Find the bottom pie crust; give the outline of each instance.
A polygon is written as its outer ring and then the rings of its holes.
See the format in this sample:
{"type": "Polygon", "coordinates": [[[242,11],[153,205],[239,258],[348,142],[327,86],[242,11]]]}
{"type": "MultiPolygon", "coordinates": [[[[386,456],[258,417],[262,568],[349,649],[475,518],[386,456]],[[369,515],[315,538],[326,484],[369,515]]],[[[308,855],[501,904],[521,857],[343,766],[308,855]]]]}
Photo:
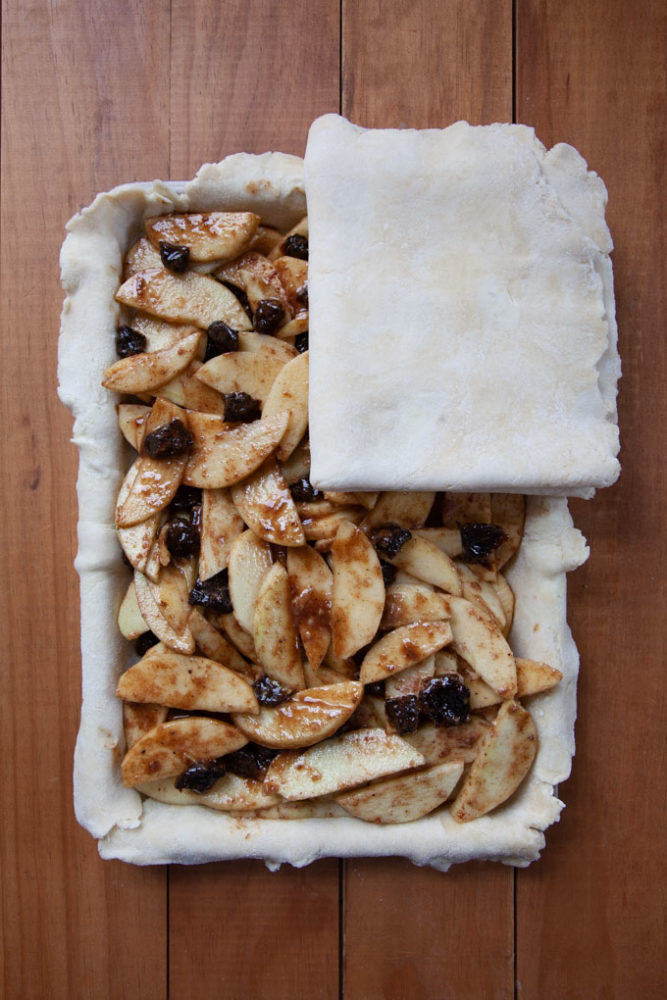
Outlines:
{"type": "Polygon", "coordinates": [[[491,814],[463,825],[453,822],[446,807],[416,822],[381,827],[347,816],[288,820],[242,818],[196,806],[172,806],[146,799],[121,783],[120,766],[124,748],[121,702],[114,696],[118,677],[128,665],[130,649],[115,625],[117,610],[127,584],[127,572],[121,560],[114,527],[114,504],[127,454],[116,425],[114,397],[100,386],[101,373],[114,359],[114,333],[120,314],[113,297],[120,280],[123,255],[148,216],[173,211],[223,209],[258,211],[268,223],[287,229],[306,212],[301,159],[276,153],[259,156],[239,154],[203,167],[189,185],[145,184],[125,185],[101,196],[70,222],[61,257],[62,282],[66,292],[59,345],[59,394],[75,416],[73,440],[81,453],[77,488],[79,507],[77,570],[80,576],[83,704],[73,770],[76,818],[99,842],[100,856],[139,864],[196,863],[237,858],[262,858],[272,869],[284,862],[300,867],[322,857],[361,857],[395,855],[445,871],[452,864],[480,858],[524,866],[537,858],[545,842],[543,831],[558,818],[563,805],[555,790],[569,776],[574,748],[578,654],[566,620],[566,573],[583,563],[589,553],[583,536],[573,526],[565,498],[529,497],[525,533],[519,553],[506,575],[516,594],[516,613],[509,641],[517,656],[548,662],[564,674],[559,686],[530,700],[530,710],[539,732],[539,752],[531,772],[511,800],[491,814]]]}

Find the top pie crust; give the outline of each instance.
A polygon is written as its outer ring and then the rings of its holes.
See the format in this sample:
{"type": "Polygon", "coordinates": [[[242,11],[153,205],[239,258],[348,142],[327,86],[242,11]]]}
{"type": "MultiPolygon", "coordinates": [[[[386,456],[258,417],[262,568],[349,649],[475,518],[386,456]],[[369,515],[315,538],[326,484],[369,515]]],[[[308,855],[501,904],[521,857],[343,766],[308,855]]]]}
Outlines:
{"type": "Polygon", "coordinates": [[[305,160],[310,235],[309,292],[311,324],[311,478],[317,487],[329,489],[431,489],[591,496],[595,488],[608,485],[619,475],[615,385],[620,374],[609,254],[613,245],[605,222],[606,188],[573,147],[561,143],[548,152],[529,127],[513,125],[470,126],[463,121],[443,130],[365,130],[329,114],[311,126],[305,160]]]}
{"type": "Polygon", "coordinates": [[[74,441],[80,451],[78,550],[76,565],[81,581],[83,704],[75,758],[75,806],[78,820],[99,840],[100,855],[141,864],[188,863],[243,857],[264,858],[271,867],[286,861],[299,867],[323,856],[401,855],[444,870],[456,862],[485,857],[524,866],[537,857],[544,843],[543,830],[558,817],[562,807],[554,787],[568,776],[574,746],[575,688],[579,657],[565,621],[565,573],[584,561],[588,552],[582,535],[573,528],[565,499],[534,497],[529,503],[524,542],[508,577],[517,595],[517,610],[510,640],[516,655],[546,661],[563,671],[563,681],[553,690],[534,698],[530,709],[539,730],[540,748],[534,768],[513,799],[490,815],[465,825],[455,824],[446,812],[400,827],[376,827],[350,817],[294,820],[239,819],[197,807],[171,806],[147,799],[121,784],[119,762],[123,747],[121,704],[114,696],[118,676],[127,665],[127,645],[116,629],[116,612],[127,583],[114,532],[114,505],[125,461],[111,394],[100,388],[100,375],[113,360],[114,331],[120,317],[113,296],[119,283],[123,254],[140,232],[146,217],[176,210],[252,210],[283,229],[293,225],[305,210],[301,160],[280,154],[237,155],[203,167],[193,182],[185,185],[148,184],[126,185],[100,196],[70,222],[61,257],[62,280],[66,293],[59,346],[59,396],[74,411],[74,441]]]}

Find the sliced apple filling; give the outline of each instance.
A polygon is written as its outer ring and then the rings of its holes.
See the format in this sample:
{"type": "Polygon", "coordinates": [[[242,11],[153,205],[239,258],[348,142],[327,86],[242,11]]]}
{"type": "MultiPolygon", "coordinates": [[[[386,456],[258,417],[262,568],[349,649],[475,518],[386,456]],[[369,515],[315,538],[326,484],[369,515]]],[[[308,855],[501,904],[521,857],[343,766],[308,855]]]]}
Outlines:
{"type": "Polygon", "coordinates": [[[121,770],[124,783],[165,804],[201,805],[247,817],[279,819],[348,816],[379,824],[410,822],[448,806],[456,822],[470,822],[507,802],[528,774],[538,749],[537,728],[523,701],[556,686],[562,675],[549,665],[515,657],[508,640],[515,598],[502,570],[517,552],[523,532],[524,502],[521,496],[419,492],[320,492],[309,483],[307,218],[282,234],[252,213],[212,212],[150,219],[145,234],[128,252],[117,298],[124,311],[115,341],[119,359],[102,374],[102,385],[119,393],[118,428],[133,453],[117,499],[116,526],[121,549],[133,571],[118,612],[119,631],[136,646],[139,659],[120,676],[116,693],[123,701],[126,748],[121,770]]]}

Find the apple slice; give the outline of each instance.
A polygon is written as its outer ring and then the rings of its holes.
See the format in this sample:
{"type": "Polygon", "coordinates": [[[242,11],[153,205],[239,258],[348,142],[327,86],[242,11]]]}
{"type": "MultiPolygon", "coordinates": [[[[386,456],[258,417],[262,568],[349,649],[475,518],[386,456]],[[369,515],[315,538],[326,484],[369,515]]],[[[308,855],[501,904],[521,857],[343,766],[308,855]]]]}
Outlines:
{"type": "Polygon", "coordinates": [[[254,818],[289,820],[315,818],[332,818],[346,816],[345,810],[332,800],[327,798],[319,800],[309,800],[289,802],[281,801],[274,806],[254,812],[254,818]]]}
{"type": "Polygon", "coordinates": [[[173,213],[146,220],[145,226],[147,235],[153,246],[158,249],[161,242],[172,245],[189,247],[191,261],[231,260],[241,254],[251,241],[261,220],[259,216],[250,212],[211,212],[181,214],[173,213]]]}
{"type": "Polygon", "coordinates": [[[460,760],[467,763],[476,759],[478,741],[489,731],[490,724],[478,716],[472,716],[468,722],[457,726],[437,727],[430,723],[420,726],[414,733],[406,734],[402,738],[422,754],[427,764],[432,765],[445,760],[460,760]]]}
{"type": "Polygon", "coordinates": [[[198,607],[193,607],[188,624],[194,638],[197,652],[232,669],[244,673],[249,665],[236,649],[201,612],[198,607]]]}
{"type": "Polygon", "coordinates": [[[425,522],[433,505],[435,498],[435,492],[411,492],[389,491],[381,494],[376,504],[361,524],[362,529],[370,534],[374,528],[380,525],[396,524],[408,529],[421,528],[425,522]]]}
{"type": "MultiPolygon", "coordinates": [[[[517,683],[517,698],[527,697],[550,689],[557,685],[563,677],[561,671],[545,663],[516,657],[517,683]]],[[[502,699],[495,691],[476,676],[466,673],[463,680],[470,691],[470,709],[477,709],[500,703],[502,699]]]]}
{"type": "MultiPolygon", "coordinates": [[[[145,314],[137,314],[132,317],[130,325],[146,339],[146,352],[152,352],[159,351],[173,346],[193,332],[194,327],[190,324],[182,324],[167,322],[145,314]]],[[[202,359],[206,349],[206,338],[200,335],[199,347],[195,357],[202,359]]]]}
{"type": "MultiPolygon", "coordinates": [[[[117,502],[116,513],[116,523],[119,528],[131,527],[144,521],[152,515],[168,506],[181,482],[188,457],[186,453],[165,458],[153,458],[142,454],[133,467],[135,474],[131,481],[129,475],[125,478],[128,488],[126,493],[122,488],[117,502]]],[[[144,439],[158,429],[177,419],[188,428],[188,416],[186,412],[169,401],[158,399],[154,404],[146,421],[144,439]]]]}
{"type": "Polygon", "coordinates": [[[453,761],[439,764],[419,772],[383,779],[361,789],[345,792],[334,798],[348,812],[359,819],[380,824],[403,823],[417,820],[430,813],[448,799],[456,786],[463,772],[463,762],[453,761]]]}
{"type": "Polygon", "coordinates": [[[462,592],[462,587],[457,568],[452,559],[436,546],[422,537],[415,535],[404,543],[394,556],[383,554],[385,560],[420,580],[433,585],[451,594],[459,596],[462,592]]]}
{"type": "Polygon", "coordinates": [[[277,330],[275,336],[280,339],[293,343],[296,336],[309,331],[309,314],[308,310],[302,308],[296,315],[277,330]]]}
{"type": "Polygon", "coordinates": [[[331,614],[333,575],[323,557],[310,546],[304,546],[299,548],[289,548],[287,554],[287,569],[289,580],[293,613],[309,663],[314,670],[319,670],[331,640],[331,614]]]}
{"type": "Polygon", "coordinates": [[[233,613],[212,616],[215,625],[223,630],[230,641],[243,657],[250,661],[242,670],[247,674],[257,671],[257,680],[261,675],[261,668],[256,666],[257,654],[255,649],[252,635],[243,628],[237,620],[233,613]]]}
{"type": "Polygon", "coordinates": [[[422,622],[400,627],[387,634],[373,645],[364,658],[360,672],[360,680],[365,684],[376,682],[415,665],[449,643],[452,638],[452,631],[448,622],[422,622]]]}
{"type": "Polygon", "coordinates": [[[200,793],[187,789],[177,789],[174,778],[147,782],[136,786],[137,790],[148,797],[170,805],[199,805],[220,811],[243,810],[266,808],[279,803],[279,796],[268,794],[264,790],[262,781],[241,777],[233,773],[227,773],[216,782],[208,792],[200,793]]]}
{"type": "MultiPolygon", "coordinates": [[[[300,752],[291,752],[278,755],[271,764],[265,777],[264,786],[267,791],[276,792],[288,800],[305,799],[342,791],[390,774],[421,766],[424,762],[423,756],[400,737],[387,734],[378,728],[354,730],[300,752]]],[[[332,687],[320,690],[332,691],[332,687]]]]}
{"type": "Polygon", "coordinates": [[[109,390],[130,394],[153,393],[156,388],[173,379],[187,368],[197,353],[202,332],[194,328],[191,333],[171,346],[154,352],[134,354],[118,360],[105,371],[102,383],[109,390]]]}
{"type": "Polygon", "coordinates": [[[229,577],[229,589],[235,617],[238,622],[247,633],[253,634],[254,625],[255,605],[262,580],[271,567],[272,559],[270,545],[256,536],[251,530],[247,530],[237,537],[232,546],[228,565],[229,577]]]}
{"type": "Polygon", "coordinates": [[[256,353],[261,350],[273,359],[286,364],[298,355],[297,351],[292,345],[285,343],[273,335],[260,334],[256,332],[248,332],[240,331],[238,335],[239,341],[239,349],[244,352],[256,353]]]}
{"type": "Polygon", "coordinates": [[[373,639],[378,629],[384,608],[385,590],[381,567],[373,546],[361,530],[347,520],[343,520],[338,528],[332,548],[334,562],[331,623],[333,652],[338,657],[350,657],[373,639]]]}
{"type": "Polygon", "coordinates": [[[380,625],[381,629],[385,630],[392,629],[417,622],[444,620],[450,617],[450,609],[447,597],[426,587],[418,585],[392,584],[386,591],[385,605],[380,625]]]}
{"type": "Polygon", "coordinates": [[[160,268],[163,266],[160,254],[146,237],[141,237],[132,247],[126,255],[124,264],[123,277],[124,281],[133,275],[141,271],[160,268]]]}
{"type": "Polygon", "coordinates": [[[134,581],[137,600],[142,617],[152,632],[171,649],[177,652],[192,654],[195,650],[194,638],[187,624],[182,632],[178,633],[171,626],[161,612],[154,594],[150,581],[139,571],[135,570],[134,581]]]}
{"type": "Polygon", "coordinates": [[[269,458],[250,476],[231,488],[232,499],[247,526],[253,530],[257,536],[269,542],[284,546],[298,546],[305,545],[305,538],[300,518],[294,501],[280,469],[274,458],[269,458]]]}
{"type": "Polygon", "coordinates": [[[265,575],[260,586],[255,604],[253,635],[255,648],[259,662],[270,677],[276,680],[286,689],[295,690],[305,688],[305,681],[296,629],[292,616],[289,585],[287,571],[281,563],[275,563],[265,575]]]}
{"type": "Polygon", "coordinates": [[[491,499],[491,521],[501,527],[508,538],[491,554],[491,563],[499,571],[514,555],[519,548],[523,534],[525,518],[525,497],[520,494],[492,494],[491,499]]]}
{"type": "Polygon", "coordinates": [[[131,580],[125,595],[119,609],[117,621],[119,630],[124,637],[131,641],[148,631],[148,627],[142,616],[137,601],[134,580],[131,580]]]}
{"type": "Polygon", "coordinates": [[[176,404],[189,410],[221,416],[224,414],[224,401],[220,393],[203,383],[195,377],[202,366],[200,361],[196,360],[190,364],[186,370],[167,383],[158,387],[154,391],[156,396],[169,400],[176,404]]]}
{"type": "Polygon", "coordinates": [[[183,483],[207,489],[223,488],[232,485],[254,472],[273,451],[284,433],[288,416],[283,412],[272,417],[232,427],[220,418],[202,414],[191,415],[191,429],[195,438],[194,449],[187,462],[183,476],[183,483]]]}
{"type": "Polygon", "coordinates": [[[262,346],[258,351],[235,351],[218,355],[202,366],[197,372],[195,378],[221,393],[245,392],[262,402],[268,397],[275,380],[285,363],[277,357],[274,352],[262,346]]]}
{"type": "Polygon", "coordinates": [[[222,321],[236,330],[250,330],[251,323],[239,301],[231,291],[211,277],[190,272],[180,276],[173,275],[165,268],[142,271],[131,276],[118,290],[115,297],[121,303],[148,313],[159,318],[180,323],[190,323],[205,330],[215,321],[222,321]]]}
{"type": "Polygon", "coordinates": [[[152,704],[144,704],[125,701],[123,705],[123,723],[126,747],[128,749],[140,739],[159,725],[166,721],[168,714],[168,708],[162,705],[152,704]]]}
{"type": "Polygon", "coordinates": [[[268,255],[282,241],[283,237],[280,231],[273,227],[260,223],[256,231],[249,244],[249,249],[264,255],[268,255]]]}
{"type": "Polygon", "coordinates": [[[457,528],[444,528],[432,527],[430,528],[420,528],[413,531],[415,535],[422,538],[431,543],[452,558],[454,558],[462,555],[463,549],[460,530],[457,528]]]}
{"type": "MultiPolygon", "coordinates": [[[[131,565],[136,569],[145,571],[149,559],[160,527],[161,513],[158,511],[132,527],[117,529],[117,536],[122,549],[131,565]]],[[[129,470],[121,486],[117,500],[117,508],[121,510],[130,496],[133,484],[142,467],[143,460],[137,458],[129,470]]]]}
{"type": "Polygon", "coordinates": [[[204,489],[202,494],[199,567],[199,576],[202,581],[207,580],[227,567],[233,542],[244,530],[243,520],[230,497],[227,489],[204,489]]]}
{"type": "Polygon", "coordinates": [[[453,636],[453,648],[472,668],[477,675],[504,698],[514,696],[517,691],[516,668],[513,654],[500,628],[493,618],[468,601],[462,598],[452,598],[450,602],[451,612],[450,622],[453,636]]]}
{"type": "Polygon", "coordinates": [[[303,287],[307,286],[308,272],[308,265],[307,261],[288,256],[283,256],[275,259],[273,263],[288,302],[291,313],[295,315],[303,306],[303,287]]]}
{"type": "Polygon", "coordinates": [[[215,661],[199,656],[186,656],[174,652],[160,645],[151,648],[141,660],[121,675],[116,692],[117,696],[125,700],[144,703],[154,703],[187,710],[201,710],[215,712],[241,712],[258,713],[259,707],[251,686],[244,678],[234,671],[215,661]]]}
{"type": "MultiPolygon", "coordinates": [[[[309,516],[301,514],[303,530],[306,540],[317,542],[317,551],[329,551],[332,547],[340,527],[346,524],[356,525],[363,517],[363,508],[355,507],[338,507],[331,513],[319,517],[319,511],[325,510],[326,501],[320,501],[309,505],[311,509],[318,507],[318,516],[309,516]]],[[[305,505],[298,505],[300,511],[305,509],[305,505]]]]}
{"type": "Polygon", "coordinates": [[[460,523],[490,523],[492,519],[491,514],[491,496],[487,493],[454,493],[448,492],[442,494],[440,500],[440,511],[443,526],[452,529],[456,529],[460,523]]]}
{"type": "Polygon", "coordinates": [[[385,699],[387,700],[408,695],[415,695],[419,693],[423,682],[429,680],[434,677],[436,672],[435,655],[430,655],[421,662],[387,678],[385,685],[385,699]]]}
{"type": "Polygon", "coordinates": [[[296,235],[303,236],[308,240],[308,217],[304,216],[294,227],[281,237],[274,246],[269,254],[269,259],[274,260],[284,256],[286,243],[290,236],[296,235]]]}
{"type": "Polygon", "coordinates": [[[248,739],[270,748],[285,749],[310,746],[332,735],[350,718],[361,700],[363,688],[359,682],[347,681],[338,684],[306,689],[298,692],[287,700],[274,707],[261,707],[258,715],[234,714],[233,720],[238,729],[245,733],[248,739]]]}
{"type": "Polygon", "coordinates": [[[517,789],[530,769],[537,752],[538,740],[535,724],[529,713],[513,700],[502,704],[490,729],[480,742],[477,755],[451,807],[452,817],[458,822],[467,822],[486,814],[507,800],[517,789]]]}
{"type": "Polygon", "coordinates": [[[364,507],[369,510],[373,509],[380,496],[380,492],[368,492],[324,491],[324,497],[333,504],[338,506],[359,505],[364,507]]]}
{"type": "Polygon", "coordinates": [[[306,435],[289,457],[281,462],[281,469],[287,483],[291,485],[303,478],[309,478],[310,466],[310,449],[308,437],[306,435]]]}
{"type": "Polygon", "coordinates": [[[308,425],[308,390],[309,356],[307,351],[290,360],[279,372],[265,401],[262,413],[265,418],[284,411],[288,414],[287,426],[276,453],[278,459],[283,461],[291,455],[303,437],[308,425]]]}
{"type": "Polygon", "coordinates": [[[119,428],[125,439],[137,452],[140,450],[145,424],[150,413],[150,407],[142,404],[118,404],[116,408],[119,428]]]}
{"type": "Polygon", "coordinates": [[[121,766],[122,777],[125,785],[131,787],[150,780],[162,780],[182,773],[197,761],[208,761],[238,750],[248,742],[246,737],[232,725],[220,720],[203,717],[186,717],[161,724],[137,741],[126,753],[121,766]]]}
{"type": "Polygon", "coordinates": [[[265,256],[255,251],[247,251],[239,257],[217,269],[214,273],[216,278],[221,281],[230,283],[242,289],[245,293],[253,313],[262,299],[273,299],[278,300],[287,312],[289,308],[287,298],[274,264],[265,256]]]}
{"type": "Polygon", "coordinates": [[[510,630],[513,621],[515,600],[513,591],[506,579],[499,571],[493,579],[492,584],[496,592],[499,601],[502,607],[505,618],[505,625],[502,632],[507,636],[510,630]]]}
{"type": "Polygon", "coordinates": [[[500,629],[504,632],[507,622],[504,609],[497,592],[493,584],[477,573],[474,568],[463,563],[458,563],[457,567],[462,583],[462,596],[488,614],[490,614],[497,623],[500,629]]]}
{"type": "Polygon", "coordinates": [[[181,635],[187,628],[192,611],[192,607],[189,603],[189,593],[194,582],[190,583],[185,575],[177,565],[171,563],[161,568],[156,582],[149,580],[148,585],[160,613],[174,632],[181,635]]]}

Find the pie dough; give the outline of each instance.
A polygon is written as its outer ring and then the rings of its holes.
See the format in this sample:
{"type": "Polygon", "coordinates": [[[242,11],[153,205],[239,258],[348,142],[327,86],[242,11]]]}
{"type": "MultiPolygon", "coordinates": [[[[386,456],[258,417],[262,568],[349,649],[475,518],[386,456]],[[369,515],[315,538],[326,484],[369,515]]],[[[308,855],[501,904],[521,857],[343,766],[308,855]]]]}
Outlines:
{"type": "MultiPolygon", "coordinates": [[[[128,457],[117,426],[113,395],[100,387],[101,374],[114,359],[114,335],[120,314],[113,297],[120,281],[123,254],[140,233],[146,217],[175,210],[252,210],[283,229],[292,226],[306,211],[301,160],[276,153],[257,156],[240,154],[202,168],[193,182],[184,185],[152,184],[125,185],[100,196],[70,222],[61,255],[62,282],[66,293],[59,346],[59,393],[75,415],[73,439],[80,452],[78,489],[79,510],[77,567],[81,582],[83,701],[74,772],[76,814],[79,822],[99,840],[100,855],[140,864],[187,863],[246,857],[263,858],[271,868],[285,862],[301,867],[320,857],[399,855],[445,870],[453,863],[484,857],[522,866],[537,858],[544,843],[543,830],[558,818],[562,806],[554,787],[568,776],[574,747],[575,689],[579,658],[565,619],[565,574],[588,556],[585,541],[572,524],[565,499],[533,497],[529,502],[524,542],[508,577],[517,595],[517,612],[510,640],[517,655],[549,662],[563,672],[563,681],[551,691],[533,698],[530,709],[539,731],[540,749],[533,769],[511,801],[488,816],[464,825],[455,824],[446,811],[406,825],[380,827],[346,816],[292,820],[240,819],[199,807],[174,806],[147,799],[121,783],[120,766],[124,744],[121,703],[114,694],[119,675],[128,665],[129,646],[117,631],[116,614],[128,580],[114,533],[115,499],[128,457]]],[[[382,377],[382,367],[369,370],[373,377],[382,377]]]]}
{"type": "Polygon", "coordinates": [[[311,476],[314,486],[327,489],[429,489],[589,496],[617,478],[616,382],[620,375],[610,259],[612,243],[605,221],[606,188],[573,148],[562,143],[547,151],[529,127],[516,125],[471,126],[461,121],[443,130],[364,130],[332,114],[313,123],[304,160],[310,231],[309,294],[311,324],[311,476]]]}

